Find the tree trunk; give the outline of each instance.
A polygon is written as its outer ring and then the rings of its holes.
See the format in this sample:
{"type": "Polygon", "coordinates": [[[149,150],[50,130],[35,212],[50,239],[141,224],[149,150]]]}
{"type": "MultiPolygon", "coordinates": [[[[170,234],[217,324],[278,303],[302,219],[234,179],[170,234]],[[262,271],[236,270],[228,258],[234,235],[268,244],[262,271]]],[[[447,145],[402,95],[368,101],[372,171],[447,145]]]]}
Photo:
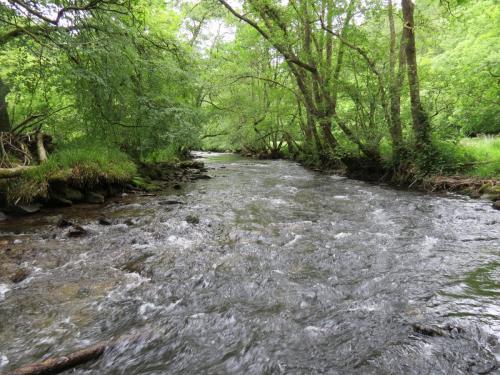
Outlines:
{"type": "Polygon", "coordinates": [[[429,119],[421,103],[419,87],[419,83],[417,67],[416,49],[414,23],[414,6],[411,0],[402,0],[402,5],[404,25],[403,32],[405,39],[405,47],[408,79],[410,91],[411,111],[417,151],[423,151],[429,144],[429,119]]]}
{"type": "Polygon", "coordinates": [[[11,130],[11,125],[8,113],[8,109],[6,99],[7,94],[8,96],[9,91],[8,87],[5,85],[1,78],[0,79],[0,132],[10,132],[11,130]]]}
{"type": "Polygon", "coordinates": [[[394,8],[391,0],[389,0],[388,8],[388,12],[390,32],[390,122],[391,120],[390,131],[392,140],[393,160],[394,164],[398,165],[401,160],[403,152],[403,140],[401,119],[400,106],[402,84],[404,80],[404,68],[406,63],[405,48],[405,39],[403,34],[401,38],[401,42],[399,52],[399,62],[398,71],[396,75],[396,35],[394,19],[394,8]]]}
{"type": "Polygon", "coordinates": [[[47,154],[44,145],[44,137],[43,133],[39,131],[36,135],[36,139],[37,151],[40,164],[41,163],[45,162],[47,159],[47,154]]]}

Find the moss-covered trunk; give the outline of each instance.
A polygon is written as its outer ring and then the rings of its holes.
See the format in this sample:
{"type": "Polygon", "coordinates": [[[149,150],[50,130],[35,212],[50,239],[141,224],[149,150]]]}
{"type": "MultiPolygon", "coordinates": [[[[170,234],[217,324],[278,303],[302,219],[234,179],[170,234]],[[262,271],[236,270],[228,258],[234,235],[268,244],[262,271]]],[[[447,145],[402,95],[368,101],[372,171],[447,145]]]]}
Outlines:
{"type": "Polygon", "coordinates": [[[0,77],[0,132],[7,132],[11,131],[11,125],[8,113],[7,103],[6,101],[6,97],[9,91],[8,88],[2,80],[0,77]]]}

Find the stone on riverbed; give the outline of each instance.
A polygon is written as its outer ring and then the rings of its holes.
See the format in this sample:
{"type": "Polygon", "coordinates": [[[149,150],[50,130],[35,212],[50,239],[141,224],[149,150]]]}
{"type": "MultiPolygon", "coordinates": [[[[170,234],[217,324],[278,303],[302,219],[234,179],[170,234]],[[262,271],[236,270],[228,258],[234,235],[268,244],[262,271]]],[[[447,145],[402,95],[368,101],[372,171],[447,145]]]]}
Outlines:
{"type": "Polygon", "coordinates": [[[60,196],[54,196],[50,198],[49,204],[50,206],[61,207],[67,207],[72,206],[73,202],[70,200],[60,196]]]}
{"type": "Polygon", "coordinates": [[[145,268],[145,261],[154,254],[150,253],[145,253],[130,260],[121,267],[121,269],[128,272],[141,274],[144,272],[145,268]]]}
{"type": "Polygon", "coordinates": [[[98,219],[98,223],[101,225],[108,226],[112,225],[112,224],[111,220],[107,219],[107,218],[103,216],[98,219]]]}
{"type": "Polygon", "coordinates": [[[81,191],[71,188],[70,189],[69,187],[64,190],[64,197],[69,200],[73,202],[79,202],[83,200],[85,198],[84,197],[81,191]]]}
{"type": "Polygon", "coordinates": [[[29,276],[30,272],[30,271],[24,268],[18,268],[12,276],[11,274],[10,280],[14,283],[19,283],[26,279],[29,276]]]}
{"type": "Polygon", "coordinates": [[[56,223],[57,227],[62,228],[66,228],[72,226],[73,224],[72,222],[64,218],[62,218],[56,223]]]}
{"type": "Polygon", "coordinates": [[[159,204],[164,205],[181,205],[185,203],[183,202],[178,200],[170,199],[166,199],[168,200],[160,201],[159,204]]]}
{"type": "Polygon", "coordinates": [[[20,204],[15,206],[14,209],[17,213],[26,214],[30,214],[38,212],[41,208],[42,207],[40,204],[34,203],[32,204],[20,204]]]}
{"type": "Polygon", "coordinates": [[[194,215],[187,215],[185,219],[187,223],[194,224],[198,224],[200,221],[198,217],[194,215]]]}
{"type": "Polygon", "coordinates": [[[86,229],[85,229],[79,225],[72,225],[71,229],[68,231],[67,236],[70,237],[80,237],[85,235],[88,233],[86,229]]]}
{"type": "Polygon", "coordinates": [[[104,203],[104,196],[100,194],[92,192],[88,192],[85,197],[85,201],[88,203],[95,204],[100,204],[104,203]]]}

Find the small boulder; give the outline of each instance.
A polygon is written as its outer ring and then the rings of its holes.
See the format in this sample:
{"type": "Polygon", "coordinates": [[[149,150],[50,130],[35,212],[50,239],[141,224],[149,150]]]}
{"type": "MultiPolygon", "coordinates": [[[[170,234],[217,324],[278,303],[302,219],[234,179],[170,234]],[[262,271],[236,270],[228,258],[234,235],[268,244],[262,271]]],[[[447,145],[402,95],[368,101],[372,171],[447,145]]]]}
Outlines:
{"type": "Polygon", "coordinates": [[[177,200],[169,199],[168,200],[160,201],[159,204],[164,205],[181,205],[185,203],[177,200]]]}
{"type": "Polygon", "coordinates": [[[187,215],[185,219],[187,223],[193,224],[197,224],[201,221],[200,220],[197,216],[193,215],[187,215]]]}
{"type": "Polygon", "coordinates": [[[89,232],[79,225],[72,225],[72,226],[68,232],[67,235],[69,237],[81,237],[87,234],[89,232]]]}
{"type": "Polygon", "coordinates": [[[500,200],[498,200],[494,202],[492,206],[493,206],[494,209],[500,210],[500,200]]]}
{"type": "Polygon", "coordinates": [[[179,167],[185,169],[200,169],[204,168],[204,163],[200,161],[192,160],[187,160],[179,163],[179,167]]]}
{"type": "Polygon", "coordinates": [[[2,212],[0,210],[0,221],[4,221],[7,220],[8,217],[2,212]]]}
{"type": "Polygon", "coordinates": [[[48,205],[52,207],[67,207],[72,206],[73,202],[65,197],[61,195],[55,194],[51,194],[50,198],[48,202],[48,205]]]}
{"type": "Polygon", "coordinates": [[[103,216],[98,219],[98,224],[106,226],[112,225],[112,224],[111,220],[107,219],[107,218],[103,216]]]}
{"type": "Polygon", "coordinates": [[[209,179],[213,178],[208,175],[200,174],[199,175],[195,175],[191,176],[192,181],[193,180],[198,180],[209,179]]]}
{"type": "Polygon", "coordinates": [[[88,192],[85,197],[85,201],[88,203],[95,204],[100,204],[104,203],[104,196],[100,194],[93,192],[88,192]]]}
{"type": "Polygon", "coordinates": [[[64,218],[60,218],[62,219],[58,220],[57,224],[56,224],[58,228],[65,228],[69,227],[73,225],[73,223],[68,220],[64,218]]]}
{"type": "Polygon", "coordinates": [[[26,279],[29,276],[30,272],[30,271],[24,268],[18,268],[12,276],[11,274],[10,281],[12,281],[14,283],[19,283],[26,279]]]}
{"type": "Polygon", "coordinates": [[[83,200],[85,198],[84,197],[81,191],[74,189],[70,188],[66,188],[64,191],[64,197],[69,200],[73,202],[79,202],[83,200]]]}
{"type": "Polygon", "coordinates": [[[136,257],[130,260],[121,267],[121,269],[128,272],[141,274],[144,272],[145,268],[145,261],[154,254],[150,253],[147,253],[136,257]]]}
{"type": "Polygon", "coordinates": [[[38,212],[41,208],[42,207],[40,204],[34,203],[32,204],[20,204],[16,206],[15,205],[15,209],[18,213],[25,214],[30,214],[38,212]]]}

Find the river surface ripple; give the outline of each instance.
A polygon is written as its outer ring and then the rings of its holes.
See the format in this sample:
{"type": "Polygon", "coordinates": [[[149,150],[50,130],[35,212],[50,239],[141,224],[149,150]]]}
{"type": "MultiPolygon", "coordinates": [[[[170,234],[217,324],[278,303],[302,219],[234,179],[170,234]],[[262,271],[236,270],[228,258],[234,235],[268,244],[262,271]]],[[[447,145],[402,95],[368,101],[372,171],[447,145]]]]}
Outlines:
{"type": "Polygon", "coordinates": [[[101,207],[76,206],[0,224],[0,236],[18,240],[10,246],[24,246],[36,250],[36,258],[22,264],[31,270],[31,276],[19,284],[0,283],[0,372],[53,355],[61,355],[102,340],[133,335],[107,351],[101,359],[67,372],[77,374],[460,374],[495,373],[500,354],[500,212],[493,210],[490,202],[459,197],[419,194],[313,172],[289,161],[256,161],[225,154],[203,154],[212,179],[197,181],[179,192],[165,192],[157,196],[130,197],[101,207]],[[61,215],[87,228],[91,234],[82,238],[66,238],[65,231],[54,226],[61,215]],[[412,330],[412,323],[456,326],[447,336],[426,336],[412,330]],[[142,262],[135,273],[123,269],[123,265],[138,258],[142,262]],[[112,219],[113,226],[99,226],[96,219],[101,213],[112,219]],[[186,215],[197,215],[199,224],[186,223],[186,215]],[[165,201],[174,198],[185,204],[171,205],[165,201]]]}

